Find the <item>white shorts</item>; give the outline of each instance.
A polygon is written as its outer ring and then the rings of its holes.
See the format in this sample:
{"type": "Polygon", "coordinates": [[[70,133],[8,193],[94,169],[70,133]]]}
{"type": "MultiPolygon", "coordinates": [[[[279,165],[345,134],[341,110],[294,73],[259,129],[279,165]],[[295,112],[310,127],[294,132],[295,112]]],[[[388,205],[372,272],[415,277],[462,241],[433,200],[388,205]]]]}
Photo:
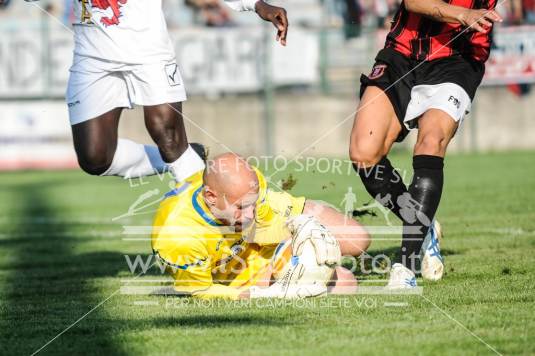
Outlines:
{"type": "Polygon", "coordinates": [[[75,58],[75,63],[71,69],[66,96],[71,126],[95,118],[116,108],[122,107],[131,109],[135,105],[147,106],[181,102],[187,99],[185,90],[176,61],[161,63],[137,65],[122,65],[114,64],[105,69],[100,66],[102,62],[87,58],[79,59],[75,58]]]}
{"type": "Polygon", "coordinates": [[[417,127],[417,120],[413,120],[418,118],[423,114],[430,109],[438,109],[444,111],[456,121],[460,126],[465,116],[471,111],[471,99],[464,89],[459,85],[452,83],[444,83],[432,85],[416,85],[411,90],[411,96],[403,122],[409,130],[417,127]]]}

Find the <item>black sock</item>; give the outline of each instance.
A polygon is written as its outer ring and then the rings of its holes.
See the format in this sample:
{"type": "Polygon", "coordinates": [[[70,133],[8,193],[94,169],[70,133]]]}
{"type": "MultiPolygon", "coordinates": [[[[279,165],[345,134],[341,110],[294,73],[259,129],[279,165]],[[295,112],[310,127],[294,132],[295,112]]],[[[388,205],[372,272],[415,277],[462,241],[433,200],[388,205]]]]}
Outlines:
{"type": "Polygon", "coordinates": [[[407,191],[407,188],[398,172],[393,167],[387,157],[385,155],[374,167],[364,168],[360,168],[355,164],[352,165],[359,175],[366,189],[370,195],[384,206],[391,210],[395,215],[402,219],[397,201],[398,197],[407,191]]]}
{"type": "Polygon", "coordinates": [[[403,233],[401,257],[401,263],[411,270],[415,270],[417,258],[430,225],[433,220],[439,204],[443,187],[443,158],[441,157],[426,155],[418,155],[413,157],[414,176],[408,190],[408,194],[400,199],[401,208],[400,213],[403,218],[403,233]],[[416,233],[410,230],[419,229],[420,231],[416,233]]]}

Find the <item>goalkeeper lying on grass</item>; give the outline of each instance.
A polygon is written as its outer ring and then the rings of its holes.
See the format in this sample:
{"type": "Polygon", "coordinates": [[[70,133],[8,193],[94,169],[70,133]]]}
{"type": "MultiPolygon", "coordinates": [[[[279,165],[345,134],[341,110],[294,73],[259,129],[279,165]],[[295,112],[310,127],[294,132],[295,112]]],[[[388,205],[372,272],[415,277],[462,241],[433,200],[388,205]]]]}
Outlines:
{"type": "Polygon", "coordinates": [[[231,299],[264,297],[295,298],[323,295],[330,287],[334,293],[342,287],[356,288],[356,281],[351,272],[340,266],[341,255],[359,256],[370,244],[369,234],[356,222],[350,219],[346,222],[344,216],[332,208],[282,192],[268,190],[264,175],[239,156],[228,153],[219,156],[207,163],[207,168],[179,183],[162,201],[155,218],[152,239],[153,252],[174,278],[174,289],[178,292],[202,298],[222,297],[231,299]],[[328,230],[333,227],[341,228],[340,233],[334,234],[328,230]]]}

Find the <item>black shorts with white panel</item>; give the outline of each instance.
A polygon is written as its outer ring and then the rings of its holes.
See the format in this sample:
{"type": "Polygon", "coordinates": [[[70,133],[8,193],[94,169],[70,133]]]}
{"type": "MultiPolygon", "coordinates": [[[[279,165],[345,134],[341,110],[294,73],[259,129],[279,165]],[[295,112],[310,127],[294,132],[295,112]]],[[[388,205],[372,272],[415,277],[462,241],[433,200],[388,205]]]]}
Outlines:
{"type": "Polygon", "coordinates": [[[457,122],[461,124],[466,114],[470,113],[471,103],[484,74],[485,68],[483,63],[457,55],[429,61],[420,61],[409,58],[390,48],[385,48],[380,51],[376,57],[374,65],[369,76],[362,75],[360,93],[361,98],[368,86],[376,86],[383,90],[389,99],[401,124],[402,130],[396,141],[400,142],[405,138],[411,129],[417,128],[418,123],[417,119],[429,109],[439,109],[445,111],[457,122]]]}

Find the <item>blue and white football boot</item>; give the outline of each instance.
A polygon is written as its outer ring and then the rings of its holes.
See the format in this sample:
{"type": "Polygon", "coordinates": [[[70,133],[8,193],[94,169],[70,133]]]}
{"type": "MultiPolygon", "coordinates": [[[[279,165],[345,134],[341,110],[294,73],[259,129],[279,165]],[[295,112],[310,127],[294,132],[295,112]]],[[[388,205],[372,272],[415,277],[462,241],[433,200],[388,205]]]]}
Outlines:
{"type": "Polygon", "coordinates": [[[421,270],[422,277],[427,280],[435,281],[439,280],[443,277],[444,269],[444,260],[440,251],[440,241],[442,238],[442,233],[440,224],[435,220],[433,220],[422,246],[421,253],[422,257],[421,270]]]}
{"type": "Polygon", "coordinates": [[[394,290],[405,289],[412,289],[418,286],[417,285],[416,278],[414,272],[399,263],[396,263],[391,266],[389,281],[386,287],[388,289],[394,290]]]}

